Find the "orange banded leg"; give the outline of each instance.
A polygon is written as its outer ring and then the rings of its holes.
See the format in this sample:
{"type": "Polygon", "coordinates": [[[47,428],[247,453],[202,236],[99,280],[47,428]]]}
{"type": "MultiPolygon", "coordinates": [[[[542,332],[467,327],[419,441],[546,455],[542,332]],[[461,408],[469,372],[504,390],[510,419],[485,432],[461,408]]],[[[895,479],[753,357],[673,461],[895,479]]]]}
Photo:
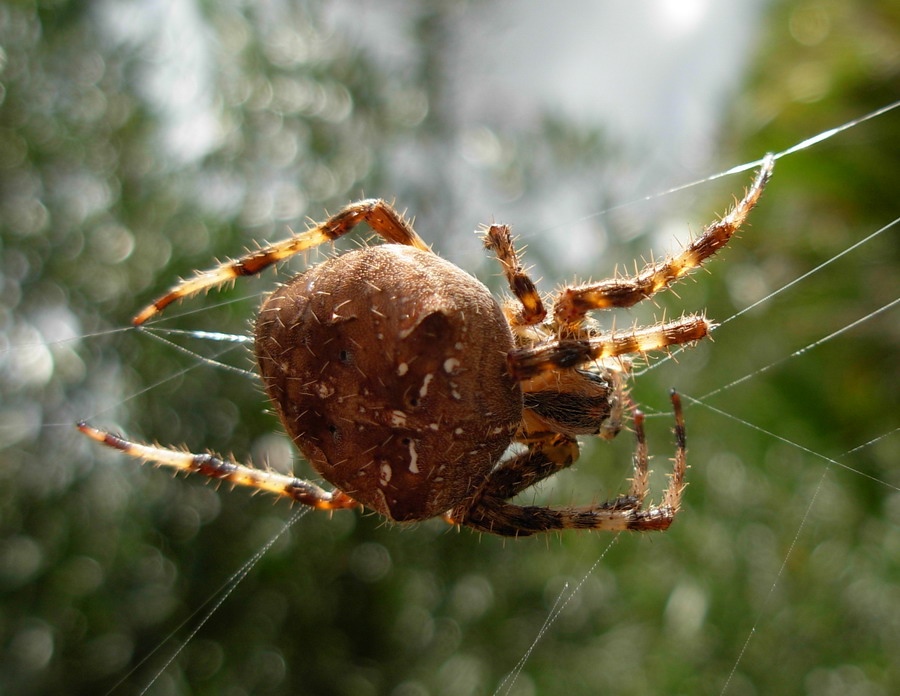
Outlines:
{"type": "Polygon", "coordinates": [[[636,501],[636,507],[641,507],[648,491],[649,481],[649,455],[644,428],[644,413],[638,409],[633,410],[633,421],[636,443],[636,447],[633,459],[634,476],[631,481],[628,497],[636,501]]]}
{"type": "MultiPolygon", "coordinates": [[[[557,433],[548,432],[530,436],[526,440],[529,444],[528,450],[502,463],[492,471],[483,489],[484,495],[505,499],[512,497],[573,464],[581,454],[577,440],[557,433]]],[[[644,414],[635,409],[634,424],[636,447],[633,461],[634,477],[627,497],[637,508],[641,505],[647,493],[649,474],[648,466],[649,458],[643,426],[644,414]]]]}
{"type": "Polygon", "coordinates": [[[713,325],[700,315],[689,315],[678,320],[649,327],[637,328],[630,331],[612,332],[579,339],[564,339],[552,341],[532,347],[516,349],[509,353],[507,359],[509,372],[520,381],[531,378],[543,372],[560,368],[573,368],[593,361],[636,353],[642,353],[675,345],[697,341],[708,335],[713,325]]]}
{"type": "Polygon", "coordinates": [[[484,496],[469,511],[462,523],[479,530],[505,536],[529,536],[536,533],[567,529],[579,529],[621,531],[663,531],[671,525],[680,507],[687,467],[685,430],[680,398],[673,390],[671,397],[676,421],[675,431],[676,447],[673,470],[660,506],[642,507],[646,492],[648,458],[644,439],[642,414],[636,412],[635,427],[638,444],[635,456],[635,474],[629,495],[597,505],[579,507],[553,508],[534,506],[520,506],[509,503],[499,497],[484,496]]]}
{"type": "Polygon", "coordinates": [[[494,251],[503,269],[504,274],[511,290],[522,306],[521,312],[511,318],[514,324],[520,326],[538,324],[546,318],[546,311],[540,296],[534,284],[520,263],[511,235],[510,227],[506,225],[491,225],[484,231],[484,246],[494,251]]]}
{"type": "Polygon", "coordinates": [[[228,461],[212,453],[199,454],[136,443],[98,429],[81,422],[77,426],[80,431],[95,441],[116,449],[130,456],[191,473],[198,473],[209,477],[288,498],[315,508],[328,510],[358,507],[359,503],[340,491],[329,492],[310,482],[274,472],[262,470],[228,461]]]}
{"type": "MultiPolygon", "coordinates": [[[[480,497],[503,499],[510,498],[568,467],[578,459],[581,450],[576,440],[560,434],[547,432],[524,438],[517,438],[518,442],[528,443],[528,449],[499,464],[490,474],[484,484],[480,493],[480,497]]],[[[450,524],[465,524],[465,519],[472,505],[467,504],[444,514],[443,519],[450,524]]]]}
{"type": "Polygon", "coordinates": [[[592,310],[631,306],[666,288],[681,277],[701,266],[703,262],[725,246],[745,221],[748,215],[757,203],[773,171],[775,157],[767,155],[750,188],[742,199],[721,219],[711,224],[678,255],[666,258],[661,262],[649,265],[633,277],[616,278],[564,289],[556,299],[553,310],[558,324],[565,326],[574,326],[581,322],[587,312],[592,310]]]}
{"type": "Polygon", "coordinates": [[[670,393],[675,419],[674,433],[676,442],[676,451],[673,470],[670,480],[662,501],[661,507],[670,510],[673,517],[680,507],[683,491],[686,485],[685,481],[687,469],[686,450],[686,432],[681,400],[677,392],[673,388],[670,393]]]}
{"type": "Polygon", "coordinates": [[[490,475],[483,489],[483,494],[505,499],[512,497],[567,467],[571,466],[577,459],[580,453],[577,441],[566,436],[553,433],[543,433],[540,439],[535,439],[529,446],[528,450],[500,464],[490,475]]]}
{"type": "Polygon", "coordinates": [[[298,253],[334,240],[348,233],[361,222],[365,222],[378,234],[391,243],[413,246],[429,252],[429,247],[417,234],[403,216],[383,200],[369,199],[350,204],[326,221],[284,240],[270,244],[205,272],[200,272],[193,278],[181,281],[167,293],[145,308],[132,319],[133,324],[140,325],[155,315],[172,302],[219,286],[238,277],[257,274],[272,265],[298,253]]]}

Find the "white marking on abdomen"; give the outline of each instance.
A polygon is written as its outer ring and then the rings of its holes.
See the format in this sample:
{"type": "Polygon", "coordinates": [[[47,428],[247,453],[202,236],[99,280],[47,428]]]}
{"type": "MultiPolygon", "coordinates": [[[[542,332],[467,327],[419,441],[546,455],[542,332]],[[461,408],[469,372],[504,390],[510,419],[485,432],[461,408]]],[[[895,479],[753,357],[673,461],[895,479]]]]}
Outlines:
{"type": "Polygon", "coordinates": [[[420,398],[424,398],[427,394],[429,383],[434,377],[433,373],[428,373],[424,378],[423,383],[419,391],[420,398]]]}
{"type": "Polygon", "coordinates": [[[409,444],[410,460],[409,471],[414,474],[420,473],[417,464],[418,455],[415,447],[415,440],[410,440],[409,444]]]}

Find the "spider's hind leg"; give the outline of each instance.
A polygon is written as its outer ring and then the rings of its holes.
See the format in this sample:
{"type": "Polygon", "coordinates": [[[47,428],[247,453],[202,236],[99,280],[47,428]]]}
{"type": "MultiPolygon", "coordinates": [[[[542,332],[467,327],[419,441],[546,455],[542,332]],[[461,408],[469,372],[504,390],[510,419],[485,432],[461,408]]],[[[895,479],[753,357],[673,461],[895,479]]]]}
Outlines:
{"type": "Polygon", "coordinates": [[[379,199],[369,199],[350,204],[324,222],[296,234],[287,239],[264,246],[237,259],[228,261],[208,271],[200,272],[194,277],[180,282],[167,293],[145,308],[133,318],[132,324],[141,325],[174,301],[214,288],[242,276],[256,275],[267,268],[298,253],[335,240],[349,232],[361,222],[365,222],[378,234],[390,243],[412,246],[425,251],[430,251],[429,247],[418,235],[404,216],[384,201],[379,199]]]}
{"type": "Polygon", "coordinates": [[[360,504],[339,490],[327,491],[308,481],[270,471],[239,464],[212,453],[195,454],[190,452],[133,442],[81,422],[76,425],[81,432],[96,441],[133,457],[190,473],[197,473],[219,480],[288,498],[315,508],[329,510],[358,507],[360,504]]]}

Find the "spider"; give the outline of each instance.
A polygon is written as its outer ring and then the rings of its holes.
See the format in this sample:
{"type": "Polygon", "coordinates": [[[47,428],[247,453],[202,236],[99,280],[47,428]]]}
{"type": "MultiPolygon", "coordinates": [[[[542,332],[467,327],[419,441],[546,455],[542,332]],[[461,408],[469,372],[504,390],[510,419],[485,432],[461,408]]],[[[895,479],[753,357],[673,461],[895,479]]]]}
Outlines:
{"type": "Polygon", "coordinates": [[[549,308],[520,263],[508,226],[493,224],[482,230],[485,247],[495,253],[514,297],[501,306],[480,281],[433,253],[402,215],[382,200],[360,200],[305,231],[185,280],[136,315],[132,322],[139,326],[173,302],[262,270],[290,256],[338,238],[363,221],[387,242],[337,255],[296,276],[269,295],[260,309],[255,328],[255,353],[265,388],[289,436],[318,473],[336,488],[329,491],[309,481],[238,463],[212,453],[197,454],[134,442],[79,422],[78,428],[93,439],[138,458],[277,494],[316,508],[329,510],[365,506],[398,523],[443,516],[447,522],[498,535],[518,536],[563,529],[664,530],[670,526],[680,506],[687,464],[684,421],[679,397],[672,391],[676,447],[674,467],[660,505],[645,506],[649,474],[642,415],[625,395],[631,355],[697,341],[709,334],[712,324],[700,314],[626,331],[602,331],[586,316],[593,310],[629,307],[652,296],[695,268],[728,243],[756,204],[772,172],[775,158],[768,154],[745,196],[678,254],[650,264],[636,274],[561,289],[549,308]],[[578,435],[614,438],[631,409],[637,444],[629,493],[604,503],[562,508],[516,505],[508,499],[572,464],[579,455],[578,435]],[[502,458],[512,442],[522,445],[521,451],[502,458]]]}

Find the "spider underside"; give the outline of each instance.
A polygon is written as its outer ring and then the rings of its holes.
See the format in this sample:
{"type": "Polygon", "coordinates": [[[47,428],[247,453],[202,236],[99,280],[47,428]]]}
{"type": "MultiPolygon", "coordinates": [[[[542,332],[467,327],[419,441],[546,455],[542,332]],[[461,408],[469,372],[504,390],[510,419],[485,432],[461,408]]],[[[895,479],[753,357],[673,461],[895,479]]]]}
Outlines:
{"type": "Polygon", "coordinates": [[[631,407],[625,392],[631,355],[697,341],[710,333],[711,325],[703,316],[689,315],[666,323],[620,331],[601,331],[587,316],[593,310],[634,306],[690,272],[727,244],[756,204],[772,172],[775,159],[768,155],[745,196],[678,254],[647,266],[640,273],[562,289],[548,309],[520,263],[508,226],[492,225],[483,230],[485,246],[496,254],[514,297],[500,306],[482,283],[433,253],[405,219],[383,200],[354,202],[323,223],[182,282],[134,317],[139,326],[172,302],[266,268],[290,256],[342,236],[363,221],[388,243],[340,254],[296,276],[265,299],[256,323],[256,354],[263,382],[289,435],[313,467],[336,489],[329,491],[309,481],[234,462],[211,453],[199,454],[137,443],[81,423],[79,428],[93,439],[142,459],[271,492],[323,510],[364,505],[397,522],[443,517],[449,522],[508,537],[562,529],[661,530],[669,527],[680,505],[686,470],[684,423],[679,398],[672,392],[676,446],[673,470],[660,504],[645,507],[649,474],[642,413],[631,407]],[[634,474],[628,494],[600,504],[558,508],[514,505],[508,499],[572,464],[579,455],[578,435],[616,436],[631,409],[636,437],[634,474]],[[524,448],[502,459],[513,441],[524,448]]]}

